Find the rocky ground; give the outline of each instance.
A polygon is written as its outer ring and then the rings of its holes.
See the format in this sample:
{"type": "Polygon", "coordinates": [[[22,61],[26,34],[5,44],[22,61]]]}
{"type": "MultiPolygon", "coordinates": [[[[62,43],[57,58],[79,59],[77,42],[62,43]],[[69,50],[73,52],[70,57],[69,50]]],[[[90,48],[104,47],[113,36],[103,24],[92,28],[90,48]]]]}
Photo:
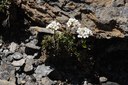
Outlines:
{"type": "MultiPolygon", "coordinates": [[[[128,77],[127,71],[128,71],[127,67],[128,61],[127,57],[128,49],[127,51],[128,43],[127,37],[128,27],[128,0],[12,0],[11,4],[7,10],[7,14],[5,13],[0,13],[0,54],[0,85],[127,85],[128,83],[127,81],[128,77]],[[95,64],[88,69],[85,69],[85,66],[74,57],[65,58],[61,59],[51,58],[47,58],[45,51],[42,50],[41,41],[44,34],[48,33],[52,34],[53,32],[44,28],[50,21],[55,19],[63,24],[71,17],[74,17],[80,21],[84,27],[85,26],[93,30],[94,36],[88,40],[93,44],[93,48],[90,53],[90,57],[91,55],[95,64]]],[[[92,62],[89,58],[88,63],[92,62]]]]}

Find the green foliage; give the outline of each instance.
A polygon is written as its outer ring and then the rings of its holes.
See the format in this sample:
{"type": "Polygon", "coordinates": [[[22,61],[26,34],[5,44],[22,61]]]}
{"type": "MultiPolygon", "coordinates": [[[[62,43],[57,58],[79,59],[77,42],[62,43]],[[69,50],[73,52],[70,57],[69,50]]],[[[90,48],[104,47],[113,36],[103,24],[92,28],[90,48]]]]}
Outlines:
{"type": "MultiPolygon", "coordinates": [[[[76,56],[79,60],[83,58],[81,57],[85,57],[85,55],[83,56],[80,51],[82,50],[80,49],[85,50],[87,49],[86,40],[87,39],[81,39],[77,38],[77,36],[72,34],[68,32],[69,33],[65,32],[57,33],[59,32],[57,32],[53,35],[45,35],[43,36],[42,45],[42,49],[46,50],[48,54],[48,55],[53,56],[76,56]]],[[[84,54],[86,54],[85,52],[84,54]]]]}
{"type": "Polygon", "coordinates": [[[0,0],[0,12],[5,12],[5,10],[10,3],[10,0],[0,0]]]}

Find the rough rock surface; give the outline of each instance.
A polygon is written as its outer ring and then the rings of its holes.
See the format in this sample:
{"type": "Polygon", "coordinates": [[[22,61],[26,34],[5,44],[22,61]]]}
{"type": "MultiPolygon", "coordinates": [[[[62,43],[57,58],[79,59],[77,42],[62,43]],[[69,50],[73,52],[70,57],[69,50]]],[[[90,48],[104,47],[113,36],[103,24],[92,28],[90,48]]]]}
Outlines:
{"type": "Polygon", "coordinates": [[[32,20],[31,21],[38,23],[40,26],[44,26],[52,20],[55,19],[60,22],[63,23],[67,21],[70,17],[74,17],[79,20],[83,24],[81,25],[86,26],[91,29],[92,29],[95,35],[94,36],[98,38],[104,38],[119,37],[123,37],[127,36],[128,26],[128,7],[126,6],[127,2],[127,0],[70,0],[60,0],[50,1],[46,0],[46,1],[37,0],[37,1],[32,0],[24,1],[26,0],[21,1],[19,0],[16,2],[15,3],[23,9],[28,17],[32,20]]]}
{"type": "MultiPolygon", "coordinates": [[[[8,12],[11,14],[9,16],[5,16],[5,20],[0,19],[0,85],[128,85],[128,80],[127,82],[128,77],[127,70],[128,56],[127,58],[128,52],[128,42],[127,38],[128,26],[128,0],[12,0],[12,2],[8,12]],[[67,57],[58,59],[58,61],[56,57],[48,57],[45,51],[42,52],[40,43],[41,43],[40,37],[44,34],[55,34],[52,30],[45,29],[45,26],[50,23],[50,21],[55,19],[62,24],[66,22],[70,17],[74,17],[80,21],[84,27],[85,25],[92,30],[94,35],[94,40],[89,40],[88,43],[93,42],[93,47],[95,51],[89,54],[95,58],[96,65],[93,68],[89,67],[91,69],[86,69],[79,61],[71,57],[67,59],[67,57]],[[113,40],[116,36],[117,40],[113,40]],[[110,82],[114,80],[116,82],[110,82]]],[[[93,61],[92,57],[86,60],[93,61]]],[[[86,62],[88,63],[95,64],[92,62],[86,62]]],[[[0,16],[2,15],[0,12],[0,16]]]]}
{"type": "Polygon", "coordinates": [[[0,85],[17,85],[15,83],[9,82],[5,80],[0,80],[0,85]]]}

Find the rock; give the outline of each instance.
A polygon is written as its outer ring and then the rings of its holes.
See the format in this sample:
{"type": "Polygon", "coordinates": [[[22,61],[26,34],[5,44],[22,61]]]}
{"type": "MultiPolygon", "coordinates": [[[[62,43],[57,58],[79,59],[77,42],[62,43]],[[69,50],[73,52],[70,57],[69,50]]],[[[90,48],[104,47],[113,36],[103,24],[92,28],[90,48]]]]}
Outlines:
{"type": "Polygon", "coordinates": [[[91,2],[92,4],[93,0],[84,0],[85,2],[90,4],[91,2]]]}
{"type": "Polygon", "coordinates": [[[20,59],[22,60],[13,61],[12,64],[14,66],[19,67],[24,65],[25,63],[25,59],[20,59]]]}
{"type": "Polygon", "coordinates": [[[67,3],[65,7],[70,10],[74,10],[76,7],[77,6],[76,3],[72,2],[68,2],[70,3],[67,3]]]}
{"type": "Polygon", "coordinates": [[[88,81],[84,81],[84,84],[82,85],[88,85],[88,81]]]}
{"type": "Polygon", "coordinates": [[[1,47],[3,43],[2,39],[0,39],[0,47],[1,47]]]}
{"type": "Polygon", "coordinates": [[[41,47],[34,45],[36,44],[31,43],[28,43],[24,46],[26,46],[25,51],[26,54],[29,55],[33,55],[39,51],[41,47]]]}
{"type": "Polygon", "coordinates": [[[1,53],[3,49],[0,49],[0,53],[1,53]]]}
{"type": "Polygon", "coordinates": [[[35,71],[36,74],[39,74],[43,76],[47,76],[49,73],[53,71],[54,70],[49,67],[51,66],[46,66],[43,64],[44,65],[39,65],[35,71]]]}
{"type": "Polygon", "coordinates": [[[33,66],[34,60],[32,59],[27,59],[25,65],[24,70],[25,72],[29,72],[33,70],[33,66]]]}
{"type": "Polygon", "coordinates": [[[22,79],[21,84],[23,85],[27,82],[23,80],[22,79]]]}
{"type": "Polygon", "coordinates": [[[29,42],[35,45],[38,44],[38,39],[33,39],[29,42]]]}
{"type": "Polygon", "coordinates": [[[94,85],[92,83],[88,83],[88,85],[94,85]]]}
{"type": "Polygon", "coordinates": [[[21,74],[16,73],[17,81],[18,85],[23,84],[27,81],[25,81],[26,74],[25,73],[21,73],[21,74]]]}
{"type": "Polygon", "coordinates": [[[128,3],[128,0],[125,0],[126,3],[128,3]]]}
{"type": "Polygon", "coordinates": [[[27,43],[25,46],[28,48],[38,50],[41,48],[39,46],[35,46],[35,44],[31,43],[27,43]]]}
{"type": "Polygon", "coordinates": [[[125,2],[124,4],[124,0],[112,0],[112,6],[117,7],[124,6],[125,2]]]}
{"type": "Polygon", "coordinates": [[[50,29],[48,29],[41,27],[37,26],[33,26],[29,28],[29,30],[33,35],[37,35],[39,32],[51,34],[54,34],[54,31],[50,29]]]}
{"type": "Polygon", "coordinates": [[[62,23],[66,23],[66,20],[67,22],[69,18],[67,16],[61,15],[60,17],[56,17],[56,20],[62,23]]]}
{"type": "Polygon", "coordinates": [[[80,9],[81,12],[86,14],[87,13],[94,13],[96,9],[97,8],[93,8],[95,7],[88,5],[84,5],[86,6],[80,9]]]}
{"type": "Polygon", "coordinates": [[[29,59],[32,59],[36,56],[29,55],[25,56],[29,59]]]}
{"type": "Polygon", "coordinates": [[[34,65],[37,66],[43,64],[45,62],[41,59],[38,59],[34,61],[34,65]]]}
{"type": "Polygon", "coordinates": [[[35,71],[34,77],[39,80],[41,78],[43,77],[41,76],[46,76],[51,72],[54,70],[49,67],[51,66],[46,66],[43,64],[44,65],[39,65],[35,71]]]}
{"type": "Polygon", "coordinates": [[[45,1],[41,0],[36,0],[36,3],[40,3],[39,4],[45,1]]]}
{"type": "Polygon", "coordinates": [[[44,85],[55,85],[55,82],[51,80],[47,77],[45,77],[41,79],[41,83],[44,85]]]}
{"type": "Polygon", "coordinates": [[[25,65],[24,70],[25,72],[29,72],[33,70],[33,65],[27,65],[29,64],[25,65]]]}
{"type": "Polygon", "coordinates": [[[108,82],[110,81],[107,82],[100,85],[120,85],[120,84],[113,82],[108,82]]]}
{"type": "Polygon", "coordinates": [[[16,71],[20,70],[20,67],[15,67],[16,71]]]}
{"type": "Polygon", "coordinates": [[[100,76],[99,81],[102,83],[107,81],[107,78],[105,77],[101,77],[100,76]]]}
{"type": "Polygon", "coordinates": [[[0,85],[16,85],[15,82],[11,82],[6,80],[0,80],[0,85]]]}
{"type": "Polygon", "coordinates": [[[27,85],[39,85],[34,82],[28,81],[24,84],[27,85]]]}
{"type": "Polygon", "coordinates": [[[9,45],[8,49],[9,47],[9,51],[14,52],[16,52],[14,51],[18,48],[18,44],[17,44],[13,42],[9,45]]]}
{"type": "Polygon", "coordinates": [[[30,58],[31,59],[26,59],[26,64],[32,65],[34,63],[34,59],[30,58]]]}
{"type": "Polygon", "coordinates": [[[0,79],[7,80],[9,80],[10,76],[10,75],[11,74],[6,71],[2,72],[0,72],[0,79]]]}
{"type": "Polygon", "coordinates": [[[3,62],[2,60],[0,68],[0,79],[8,80],[14,82],[15,82],[15,69],[12,65],[8,64],[6,63],[8,62],[3,62]]]}
{"type": "Polygon", "coordinates": [[[21,43],[19,47],[18,52],[23,54],[24,52],[25,54],[25,48],[26,48],[24,44],[25,43],[21,43]]]}
{"type": "Polygon", "coordinates": [[[36,81],[40,81],[42,77],[42,75],[38,74],[33,74],[33,75],[36,79],[36,81]]]}
{"type": "Polygon", "coordinates": [[[12,55],[10,56],[16,60],[22,59],[23,57],[23,55],[21,53],[17,52],[16,52],[12,55]]]}
{"type": "Polygon", "coordinates": [[[3,53],[8,53],[9,51],[10,50],[7,49],[3,50],[3,53]]]}
{"type": "Polygon", "coordinates": [[[10,55],[8,56],[7,57],[7,61],[12,62],[13,61],[13,57],[14,56],[10,55]]]}

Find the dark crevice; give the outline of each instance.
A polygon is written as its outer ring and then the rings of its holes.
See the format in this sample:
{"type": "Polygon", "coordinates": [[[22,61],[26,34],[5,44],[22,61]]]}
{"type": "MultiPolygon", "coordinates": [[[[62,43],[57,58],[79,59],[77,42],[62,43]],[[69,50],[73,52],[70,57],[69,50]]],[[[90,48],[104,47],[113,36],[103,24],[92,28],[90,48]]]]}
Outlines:
{"type": "Polygon", "coordinates": [[[128,50],[125,48],[128,48],[128,40],[126,39],[122,39],[117,38],[108,40],[106,39],[96,40],[94,44],[94,50],[95,48],[93,55],[94,53],[95,58],[94,61],[95,59],[95,64],[94,68],[95,72],[99,75],[97,76],[104,76],[108,78],[108,81],[111,81],[116,82],[122,85],[127,85],[128,83],[127,81],[128,77],[127,73],[128,71],[128,64],[127,66],[128,62],[128,50]],[[111,49],[113,48],[113,50],[110,50],[111,49]],[[115,51],[114,49],[115,47],[115,51]],[[109,48],[109,52],[108,51],[109,48]]]}

